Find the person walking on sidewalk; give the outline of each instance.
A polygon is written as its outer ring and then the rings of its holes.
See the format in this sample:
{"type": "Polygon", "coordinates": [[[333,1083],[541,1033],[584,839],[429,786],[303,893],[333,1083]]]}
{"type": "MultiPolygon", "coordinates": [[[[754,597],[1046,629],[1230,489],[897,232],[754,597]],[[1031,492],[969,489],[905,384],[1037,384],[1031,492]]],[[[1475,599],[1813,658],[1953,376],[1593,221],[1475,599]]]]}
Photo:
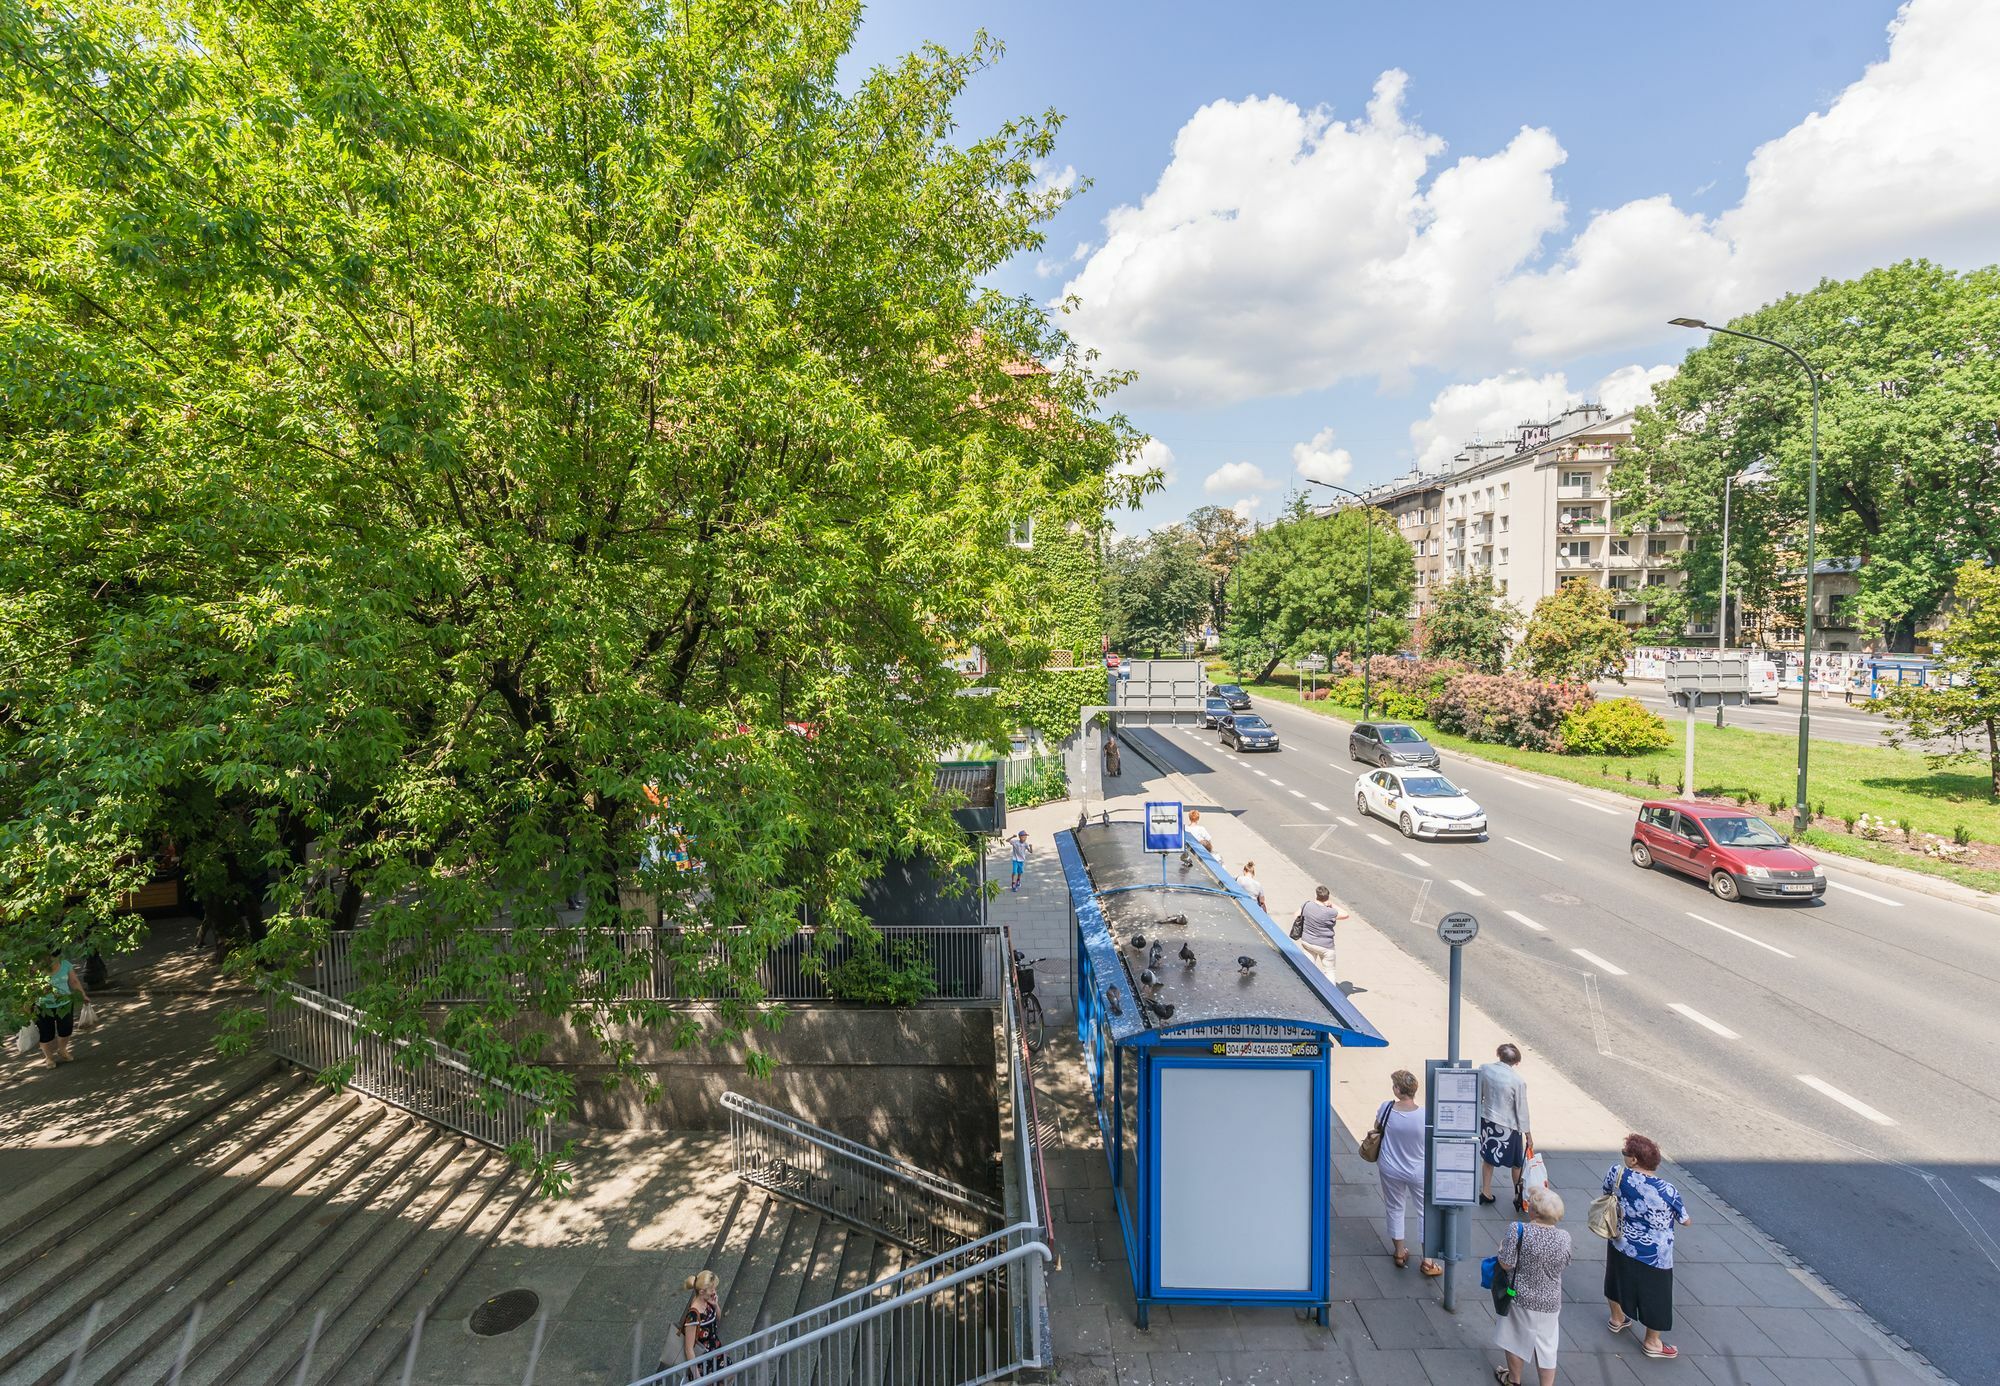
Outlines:
{"type": "Polygon", "coordinates": [[[1019,831],[1009,843],[1011,864],[1009,891],[1017,891],[1021,885],[1030,849],[1028,841],[1028,832],[1024,829],[1019,831]]]}
{"type": "Polygon", "coordinates": [[[1609,1243],[1603,1290],[1610,1309],[1609,1331],[1620,1334],[1634,1319],[1646,1329],[1641,1347],[1646,1357],[1675,1359],[1678,1349],[1663,1342],[1660,1334],[1673,1328],[1673,1249],[1676,1229],[1691,1221],[1679,1191],[1656,1173],[1663,1156],[1656,1142],[1640,1134],[1629,1134],[1622,1149],[1623,1164],[1611,1166],[1601,1186],[1604,1193],[1616,1195],[1620,1218],[1618,1236],[1609,1243]]]}
{"type": "Polygon", "coordinates": [[[1564,1214],[1563,1200],[1551,1189],[1543,1185],[1527,1196],[1528,1223],[1513,1222],[1504,1230],[1498,1249],[1499,1264],[1513,1272],[1514,1299],[1508,1315],[1497,1318],[1495,1344],[1506,1355],[1507,1365],[1495,1371],[1495,1381],[1503,1386],[1521,1386],[1526,1366],[1532,1363],[1539,1374],[1540,1386],[1552,1386],[1555,1381],[1564,1272],[1573,1257],[1571,1235],[1558,1226],[1564,1214]]]}
{"type": "Polygon", "coordinates": [[[1320,884],[1315,891],[1315,898],[1302,904],[1296,922],[1302,928],[1297,937],[1302,948],[1319,967],[1330,982],[1335,980],[1335,931],[1338,921],[1350,915],[1333,902],[1329,887],[1320,884]]]}
{"type": "Polygon", "coordinates": [[[89,999],[81,979],[68,959],[51,950],[45,954],[43,962],[49,990],[38,999],[34,1018],[42,1056],[47,1067],[54,1068],[60,1063],[71,1061],[70,1039],[74,1032],[79,998],[86,1004],[89,999]]]}
{"type": "Polygon", "coordinates": [[[1120,745],[1114,736],[1106,736],[1103,752],[1104,772],[1107,777],[1122,777],[1120,745]]]}
{"type": "MultiPolygon", "coordinates": [[[[1383,1129],[1376,1164],[1385,1207],[1385,1231],[1393,1246],[1393,1262],[1399,1269],[1407,1266],[1411,1254],[1405,1238],[1406,1224],[1413,1219],[1415,1247],[1421,1252],[1424,1236],[1425,1123],[1421,1107],[1417,1102],[1418,1080],[1409,1070],[1398,1070],[1391,1075],[1393,1099],[1377,1111],[1377,1124],[1383,1129]]],[[[1421,1273],[1429,1278],[1442,1275],[1443,1265],[1427,1258],[1420,1262],[1421,1273]]]]}
{"type": "Polygon", "coordinates": [[[1532,1144],[1525,1085],[1517,1071],[1522,1056],[1516,1045],[1504,1042],[1496,1049],[1496,1062],[1488,1062],[1478,1069],[1480,1100],[1480,1132],[1479,1151],[1482,1169],[1481,1205],[1496,1202],[1492,1189],[1496,1168],[1511,1168],[1514,1188],[1513,1207],[1523,1212],[1522,1183],[1526,1147],[1532,1144]]]}

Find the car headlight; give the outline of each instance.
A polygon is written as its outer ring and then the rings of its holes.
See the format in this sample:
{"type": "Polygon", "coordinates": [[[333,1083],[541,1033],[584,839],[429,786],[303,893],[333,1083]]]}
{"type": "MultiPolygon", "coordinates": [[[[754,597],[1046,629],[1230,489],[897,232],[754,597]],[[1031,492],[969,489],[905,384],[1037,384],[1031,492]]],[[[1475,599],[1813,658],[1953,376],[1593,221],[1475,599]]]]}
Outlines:
{"type": "Polygon", "coordinates": [[[1771,874],[1769,870],[1761,866],[1750,865],[1746,867],[1746,875],[1752,880],[1767,881],[1771,879],[1771,874]]]}
{"type": "Polygon", "coordinates": [[[1812,867],[1812,873],[1815,879],[1824,880],[1826,875],[1824,868],[1816,864],[1812,867]]]}

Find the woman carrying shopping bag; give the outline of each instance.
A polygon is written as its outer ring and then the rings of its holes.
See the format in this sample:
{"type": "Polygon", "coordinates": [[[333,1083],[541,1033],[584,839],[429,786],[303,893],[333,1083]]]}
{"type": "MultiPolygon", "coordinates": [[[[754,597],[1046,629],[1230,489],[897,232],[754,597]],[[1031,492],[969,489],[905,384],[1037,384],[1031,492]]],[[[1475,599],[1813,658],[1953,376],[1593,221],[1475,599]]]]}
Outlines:
{"type": "Polygon", "coordinates": [[[49,990],[38,999],[35,1016],[40,1048],[46,1066],[52,1068],[71,1060],[69,1041],[75,1029],[79,1002],[87,1006],[90,1000],[79,976],[70,962],[52,951],[45,955],[44,962],[49,990]]]}

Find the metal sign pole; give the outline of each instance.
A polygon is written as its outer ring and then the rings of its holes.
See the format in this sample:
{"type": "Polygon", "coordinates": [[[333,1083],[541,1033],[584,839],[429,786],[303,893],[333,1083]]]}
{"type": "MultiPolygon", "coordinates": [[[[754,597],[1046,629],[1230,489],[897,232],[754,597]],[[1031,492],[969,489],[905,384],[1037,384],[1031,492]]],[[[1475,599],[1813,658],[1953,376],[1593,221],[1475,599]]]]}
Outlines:
{"type": "Polygon", "coordinates": [[[1695,791],[1694,771],[1695,731],[1700,693],[1690,688],[1686,695],[1686,716],[1683,791],[1683,798],[1693,799],[1695,791]]]}
{"type": "MultiPolygon", "coordinates": [[[[1463,978],[1463,947],[1477,936],[1479,925],[1475,916],[1465,912],[1452,912],[1441,919],[1437,930],[1439,938],[1449,946],[1447,1063],[1455,1068],[1461,1061],[1461,1025],[1463,978]]],[[[1440,1204],[1435,1201],[1435,1177],[1433,1173],[1433,1215],[1440,1219],[1440,1247],[1443,1264],[1442,1303],[1446,1312],[1455,1312],[1455,1266],[1461,1255],[1461,1203],[1440,1204]]],[[[1435,1109],[1437,1074],[1430,1075],[1433,1087],[1432,1104],[1435,1109]]],[[[1433,1165],[1436,1161],[1436,1136],[1432,1134],[1433,1165]]],[[[1472,1114],[1472,1132],[1477,1131],[1476,1110],[1472,1114]]]]}

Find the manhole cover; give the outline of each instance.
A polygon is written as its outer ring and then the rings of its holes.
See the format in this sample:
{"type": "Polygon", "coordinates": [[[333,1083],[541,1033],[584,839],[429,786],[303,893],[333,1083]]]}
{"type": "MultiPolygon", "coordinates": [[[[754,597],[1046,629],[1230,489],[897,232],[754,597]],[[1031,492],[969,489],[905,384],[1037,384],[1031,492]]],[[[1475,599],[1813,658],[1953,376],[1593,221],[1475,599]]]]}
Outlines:
{"type": "Polygon", "coordinates": [[[470,1332],[480,1336],[495,1336],[506,1333],[520,1326],[533,1317],[539,1306],[539,1297],[535,1292],[525,1289],[512,1289],[490,1298],[475,1309],[469,1319],[470,1332]]]}

